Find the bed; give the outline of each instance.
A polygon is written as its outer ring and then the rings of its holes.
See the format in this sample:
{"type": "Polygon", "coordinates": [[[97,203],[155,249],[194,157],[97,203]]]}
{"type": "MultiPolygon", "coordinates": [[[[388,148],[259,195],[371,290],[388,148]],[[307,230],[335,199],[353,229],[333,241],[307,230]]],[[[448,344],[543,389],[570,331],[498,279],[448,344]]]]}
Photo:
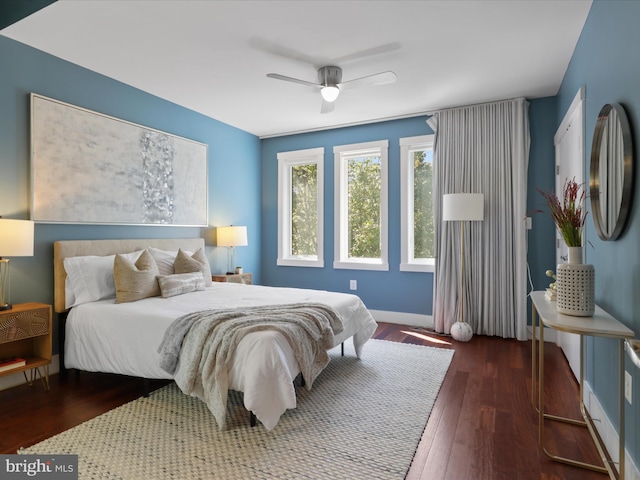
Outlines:
{"type": "MultiPolygon", "coordinates": [[[[83,279],[83,288],[96,284],[102,289],[106,280],[98,280],[114,254],[127,254],[133,259],[143,251],[154,253],[161,274],[171,270],[172,256],[179,248],[190,254],[204,248],[204,239],[143,239],[139,240],[99,240],[59,241],[54,243],[54,304],[56,312],[61,313],[60,351],[63,368],[128,375],[149,379],[174,379],[173,375],[160,367],[158,348],[168,327],[178,318],[195,311],[291,304],[310,302],[330,306],[342,319],[344,330],[332,336],[331,348],[352,338],[356,355],[360,357],[364,345],[378,326],[358,296],[354,295],[314,290],[212,282],[204,288],[168,297],[156,296],[118,304],[113,296],[100,299],[82,294],[77,298],[71,280],[78,281],[77,264],[82,265],[81,273],[88,276],[83,279]],[[86,261],[101,262],[101,271],[86,267],[86,261]]],[[[227,363],[228,389],[243,392],[244,407],[269,430],[274,429],[285,410],[297,407],[294,381],[301,371],[293,351],[283,335],[277,331],[263,330],[247,334],[239,343],[233,355],[227,363]]]]}

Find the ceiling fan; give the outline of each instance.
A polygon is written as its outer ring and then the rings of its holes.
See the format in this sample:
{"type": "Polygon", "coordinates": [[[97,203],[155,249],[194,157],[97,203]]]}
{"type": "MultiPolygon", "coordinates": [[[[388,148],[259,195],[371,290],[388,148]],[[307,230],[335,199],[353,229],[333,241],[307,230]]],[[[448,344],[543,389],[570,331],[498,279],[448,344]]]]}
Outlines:
{"type": "Polygon", "coordinates": [[[267,74],[267,77],[310,86],[320,90],[323,100],[321,113],[328,113],[334,110],[335,102],[340,92],[348,89],[394,83],[397,78],[396,73],[389,71],[383,72],[343,82],[342,81],[342,68],[335,66],[325,66],[318,69],[318,83],[311,82],[274,73],[267,74]]]}

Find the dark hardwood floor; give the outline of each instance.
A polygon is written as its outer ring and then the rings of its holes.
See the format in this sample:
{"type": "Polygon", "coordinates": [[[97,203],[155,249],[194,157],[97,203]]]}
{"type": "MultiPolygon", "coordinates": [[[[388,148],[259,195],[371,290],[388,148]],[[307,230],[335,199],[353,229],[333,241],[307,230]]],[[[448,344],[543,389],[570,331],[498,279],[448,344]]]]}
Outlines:
{"type": "MultiPolygon", "coordinates": [[[[408,475],[407,480],[474,479],[480,480],[495,479],[513,480],[531,479],[604,480],[606,475],[556,463],[547,459],[538,448],[537,415],[531,403],[531,343],[490,337],[474,337],[470,343],[458,343],[447,337],[392,324],[380,324],[375,336],[380,339],[455,349],[455,355],[431,414],[408,475]]],[[[78,378],[72,372],[64,379],[57,375],[51,377],[51,390],[45,393],[40,382],[30,387],[25,385],[0,392],[0,453],[14,453],[21,447],[29,446],[136,398],[141,395],[142,387],[140,379],[118,376],[83,372],[78,378]]],[[[549,345],[545,362],[547,410],[557,414],[579,418],[578,399],[578,386],[561,351],[557,347],[549,345]]],[[[548,446],[560,454],[598,464],[599,457],[586,429],[552,422],[546,430],[548,446]]],[[[160,387],[167,382],[152,382],[152,388],[160,387]]]]}

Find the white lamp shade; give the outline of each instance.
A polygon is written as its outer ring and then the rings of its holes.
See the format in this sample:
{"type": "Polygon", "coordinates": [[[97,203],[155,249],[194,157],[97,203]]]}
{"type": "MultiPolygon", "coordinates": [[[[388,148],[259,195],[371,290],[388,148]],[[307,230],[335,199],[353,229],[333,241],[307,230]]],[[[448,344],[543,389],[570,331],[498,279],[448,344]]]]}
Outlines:
{"type": "Polygon", "coordinates": [[[443,195],[442,210],[442,221],[482,221],[484,217],[484,195],[476,193],[456,193],[452,194],[447,194],[443,195]]]}
{"type": "Polygon", "coordinates": [[[217,227],[217,246],[225,246],[229,247],[244,246],[248,246],[247,235],[247,226],[229,226],[227,227],[217,227]]]}
{"type": "Polygon", "coordinates": [[[0,219],[0,257],[29,256],[34,256],[34,222],[26,220],[4,219],[0,219]]]}

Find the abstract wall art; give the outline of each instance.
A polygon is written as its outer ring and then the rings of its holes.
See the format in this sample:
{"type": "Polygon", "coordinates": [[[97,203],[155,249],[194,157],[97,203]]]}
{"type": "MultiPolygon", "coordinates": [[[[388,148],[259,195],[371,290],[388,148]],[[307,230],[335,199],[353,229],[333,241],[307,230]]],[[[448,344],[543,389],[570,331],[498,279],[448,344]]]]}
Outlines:
{"type": "Polygon", "coordinates": [[[34,221],[42,223],[69,223],[142,225],[204,226],[208,225],[207,174],[207,145],[45,97],[31,93],[31,163],[32,193],[31,214],[34,221]]]}

